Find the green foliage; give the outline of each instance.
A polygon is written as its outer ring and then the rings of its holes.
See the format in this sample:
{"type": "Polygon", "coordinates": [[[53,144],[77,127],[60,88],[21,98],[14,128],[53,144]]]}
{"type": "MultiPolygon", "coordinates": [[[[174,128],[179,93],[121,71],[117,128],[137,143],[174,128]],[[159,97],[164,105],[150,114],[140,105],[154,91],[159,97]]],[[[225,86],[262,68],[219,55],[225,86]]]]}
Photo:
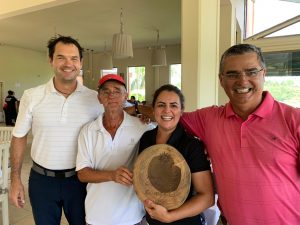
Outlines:
{"type": "Polygon", "coordinates": [[[130,93],[129,98],[131,96],[135,96],[135,98],[137,101],[141,101],[140,102],[145,100],[145,95],[143,93],[139,93],[138,90],[132,90],[130,93]]]}
{"type": "Polygon", "coordinates": [[[179,88],[180,90],[181,88],[181,64],[173,64],[170,66],[171,74],[170,72],[171,84],[172,84],[179,88]]]}
{"type": "Polygon", "coordinates": [[[131,79],[130,88],[129,92],[130,90],[129,96],[135,96],[136,100],[140,101],[140,102],[145,100],[145,67],[130,67],[131,79]]]}
{"type": "Polygon", "coordinates": [[[265,82],[264,89],[269,91],[273,96],[276,100],[292,105],[298,107],[300,106],[300,87],[291,79],[287,79],[277,80],[267,79],[265,82]]]}

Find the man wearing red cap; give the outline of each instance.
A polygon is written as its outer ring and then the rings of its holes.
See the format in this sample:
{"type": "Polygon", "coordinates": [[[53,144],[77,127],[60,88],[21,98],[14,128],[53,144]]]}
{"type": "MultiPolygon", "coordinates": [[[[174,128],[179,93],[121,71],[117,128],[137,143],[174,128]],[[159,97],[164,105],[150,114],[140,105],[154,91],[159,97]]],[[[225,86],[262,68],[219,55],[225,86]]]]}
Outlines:
{"type": "Polygon", "coordinates": [[[123,109],[123,104],[127,99],[126,85],[122,77],[114,74],[109,74],[99,79],[98,96],[100,103],[104,105],[105,112],[94,121],[89,123],[83,127],[80,133],[78,143],[78,152],[76,166],[79,179],[83,182],[87,182],[87,196],[85,201],[86,219],[87,224],[98,225],[102,224],[111,225],[129,225],[140,224],[145,213],[142,204],[137,197],[132,186],[132,181],[133,175],[131,171],[133,168],[133,162],[137,153],[138,142],[142,134],[147,130],[153,128],[153,126],[144,124],[137,118],[129,115],[123,109]]]}

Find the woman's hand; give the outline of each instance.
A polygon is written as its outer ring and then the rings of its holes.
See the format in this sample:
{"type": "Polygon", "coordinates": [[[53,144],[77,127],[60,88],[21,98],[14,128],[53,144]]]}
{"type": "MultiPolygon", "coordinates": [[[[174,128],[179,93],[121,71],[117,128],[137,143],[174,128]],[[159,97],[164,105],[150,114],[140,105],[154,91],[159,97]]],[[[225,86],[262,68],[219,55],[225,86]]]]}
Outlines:
{"type": "Polygon", "coordinates": [[[173,222],[181,219],[198,215],[206,209],[214,204],[214,197],[212,181],[211,172],[209,171],[203,171],[201,172],[192,173],[192,182],[194,189],[196,193],[193,197],[188,200],[179,207],[175,209],[169,211],[164,207],[160,205],[156,204],[152,201],[148,200],[148,199],[144,201],[144,206],[151,218],[167,223],[173,222]]]}
{"type": "Polygon", "coordinates": [[[152,201],[147,199],[147,200],[144,201],[144,206],[146,210],[152,219],[158,220],[165,223],[169,223],[172,222],[170,212],[164,207],[160,205],[156,204],[152,201]]]}

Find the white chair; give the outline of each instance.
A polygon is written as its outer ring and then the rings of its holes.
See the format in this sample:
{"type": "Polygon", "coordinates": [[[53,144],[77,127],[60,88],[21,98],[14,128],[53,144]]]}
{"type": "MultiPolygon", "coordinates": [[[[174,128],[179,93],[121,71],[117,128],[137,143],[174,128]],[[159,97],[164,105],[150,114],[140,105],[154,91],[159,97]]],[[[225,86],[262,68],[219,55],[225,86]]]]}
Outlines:
{"type": "MultiPolygon", "coordinates": [[[[4,143],[9,142],[9,143],[11,142],[13,127],[0,127],[0,143],[4,143]]],[[[10,176],[10,165],[7,167],[9,168],[8,172],[9,176],[8,177],[10,176]]]]}
{"type": "Polygon", "coordinates": [[[10,142],[11,140],[13,127],[0,127],[0,143],[6,142],[10,142]]]}
{"type": "Polygon", "coordinates": [[[8,166],[9,166],[8,160],[9,162],[9,153],[10,143],[11,142],[8,141],[4,142],[0,142],[0,167],[1,171],[0,182],[0,201],[2,205],[2,224],[5,225],[9,225],[9,219],[8,200],[8,184],[9,170],[8,166]]]}
{"type": "Polygon", "coordinates": [[[5,225],[9,225],[9,213],[8,206],[9,208],[8,201],[8,183],[10,171],[9,162],[9,153],[10,145],[12,134],[13,127],[0,127],[0,200],[2,207],[2,224],[5,225]]]}

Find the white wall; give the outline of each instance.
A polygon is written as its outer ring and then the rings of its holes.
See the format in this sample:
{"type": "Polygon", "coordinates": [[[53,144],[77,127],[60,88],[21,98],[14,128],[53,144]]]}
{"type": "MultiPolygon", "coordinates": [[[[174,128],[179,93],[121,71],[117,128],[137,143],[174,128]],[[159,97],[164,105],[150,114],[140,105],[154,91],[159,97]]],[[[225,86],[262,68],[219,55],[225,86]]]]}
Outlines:
{"type": "Polygon", "coordinates": [[[0,60],[1,66],[0,81],[4,83],[3,88],[3,96],[5,97],[9,89],[15,91],[15,96],[19,99],[22,95],[24,90],[44,83],[49,80],[52,75],[52,71],[48,63],[46,53],[43,53],[26,49],[2,45],[0,48],[0,60]]]}

